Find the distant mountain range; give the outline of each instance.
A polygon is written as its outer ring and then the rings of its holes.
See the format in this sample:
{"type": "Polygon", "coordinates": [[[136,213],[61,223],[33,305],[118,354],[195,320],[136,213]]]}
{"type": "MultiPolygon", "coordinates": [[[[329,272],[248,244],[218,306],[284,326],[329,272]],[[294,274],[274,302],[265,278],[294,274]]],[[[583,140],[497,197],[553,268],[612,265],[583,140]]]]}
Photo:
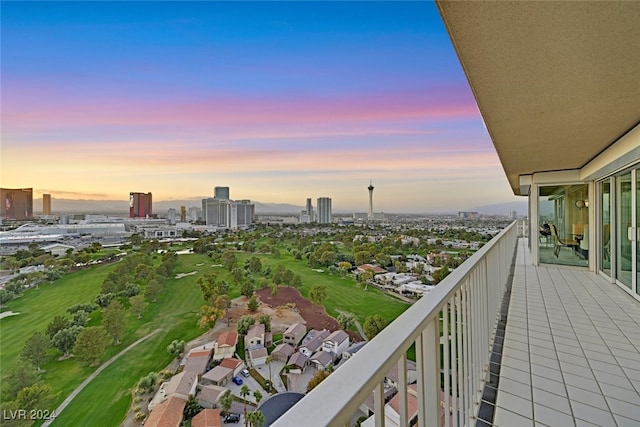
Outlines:
{"type": "MultiPolygon", "coordinates": [[[[67,199],[53,198],[52,203],[52,210],[55,214],[66,213],[80,213],[109,214],[127,216],[129,209],[128,201],[119,200],[101,200],[67,199]]],[[[464,210],[478,212],[485,215],[506,215],[515,210],[521,216],[528,214],[527,200],[520,201],[472,207],[464,210]]],[[[265,203],[254,201],[256,213],[261,215],[276,214],[298,214],[306,207],[283,203],[265,203]]],[[[162,216],[171,208],[179,210],[181,206],[190,207],[202,207],[201,198],[192,199],[161,201],[154,201],[153,206],[154,212],[162,216]]],[[[41,213],[42,199],[34,199],[34,213],[41,213]]],[[[349,214],[354,211],[342,210],[335,210],[336,214],[349,214]]],[[[442,212],[429,212],[433,214],[442,212]]],[[[453,211],[449,213],[457,213],[453,211]]]]}

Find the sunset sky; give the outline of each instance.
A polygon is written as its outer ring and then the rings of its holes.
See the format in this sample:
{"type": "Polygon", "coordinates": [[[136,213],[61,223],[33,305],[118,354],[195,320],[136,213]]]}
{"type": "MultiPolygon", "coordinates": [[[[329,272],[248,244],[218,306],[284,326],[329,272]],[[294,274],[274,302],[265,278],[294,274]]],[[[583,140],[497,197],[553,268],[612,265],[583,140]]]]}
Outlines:
{"type": "Polygon", "coordinates": [[[133,2],[1,2],[1,186],[10,188],[33,187],[35,199],[48,192],[55,198],[128,200],[129,191],[153,192],[154,201],[212,196],[214,186],[230,186],[231,198],[304,205],[306,198],[332,197],[334,209],[367,211],[369,179],[374,180],[374,210],[389,212],[430,212],[464,210],[474,206],[518,200],[512,193],[435,5],[427,2],[278,2],[133,2]]]}

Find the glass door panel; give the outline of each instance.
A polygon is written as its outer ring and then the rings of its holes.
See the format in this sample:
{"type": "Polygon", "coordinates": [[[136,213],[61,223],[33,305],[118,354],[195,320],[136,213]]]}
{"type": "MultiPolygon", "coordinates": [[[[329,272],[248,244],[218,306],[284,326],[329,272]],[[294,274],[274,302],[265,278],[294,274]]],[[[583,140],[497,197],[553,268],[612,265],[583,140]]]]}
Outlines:
{"type": "Polygon", "coordinates": [[[616,181],[616,203],[617,207],[616,242],[616,276],[619,282],[630,289],[632,288],[632,256],[633,248],[632,241],[629,234],[632,230],[632,190],[631,171],[618,177],[616,181]]]}
{"type": "Polygon", "coordinates": [[[634,226],[635,230],[636,250],[635,256],[636,260],[636,266],[635,271],[636,275],[635,288],[635,292],[640,296],[640,168],[634,170],[636,178],[635,181],[636,195],[635,200],[636,220],[634,226]]]}
{"type": "Polygon", "coordinates": [[[601,218],[602,228],[600,229],[601,235],[599,240],[600,244],[600,249],[599,253],[600,258],[599,263],[601,270],[609,276],[611,276],[611,181],[608,179],[600,183],[600,194],[601,218]]]}

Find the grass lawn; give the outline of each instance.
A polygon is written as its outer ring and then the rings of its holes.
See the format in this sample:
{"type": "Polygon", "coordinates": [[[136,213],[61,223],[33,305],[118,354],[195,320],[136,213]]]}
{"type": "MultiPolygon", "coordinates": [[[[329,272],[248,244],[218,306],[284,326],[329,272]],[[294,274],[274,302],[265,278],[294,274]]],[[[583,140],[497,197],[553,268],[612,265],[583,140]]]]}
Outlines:
{"type": "MultiPolygon", "coordinates": [[[[362,324],[366,317],[375,314],[380,314],[388,323],[396,318],[410,306],[406,303],[386,294],[376,288],[369,286],[365,291],[363,286],[350,277],[342,277],[338,274],[329,274],[324,268],[322,273],[311,268],[305,260],[297,260],[290,254],[283,249],[279,258],[275,258],[271,255],[257,255],[261,260],[263,268],[270,264],[273,272],[277,265],[281,264],[295,273],[300,275],[302,279],[302,286],[300,290],[303,296],[308,297],[309,290],[315,285],[326,285],[329,294],[323,304],[331,317],[337,317],[340,311],[352,312],[362,324]]],[[[238,253],[240,265],[253,254],[238,253]]]]}
{"type": "MultiPolygon", "coordinates": [[[[102,361],[106,360],[136,340],[158,328],[162,331],[140,344],[110,366],[88,385],[56,419],[53,426],[82,425],[118,426],[123,421],[132,401],[131,388],[146,374],[162,370],[172,359],[165,349],[173,339],[189,341],[203,333],[196,325],[198,311],[204,303],[196,280],[208,271],[218,271],[222,280],[230,275],[224,267],[213,267],[211,259],[201,254],[180,255],[174,273],[199,272],[179,279],[170,279],[165,282],[162,294],[157,302],[148,306],[140,320],[129,312],[127,326],[120,345],[110,346],[102,361]]],[[[0,360],[4,371],[15,363],[26,339],[35,331],[43,331],[54,316],[66,313],[66,309],[75,304],[92,302],[105,277],[115,265],[104,265],[69,274],[56,282],[27,292],[19,299],[7,303],[7,308],[22,314],[1,319],[0,345],[2,349],[0,360]]],[[[361,323],[370,314],[380,314],[390,322],[406,309],[409,305],[370,287],[366,291],[354,279],[313,271],[304,261],[296,260],[287,252],[283,250],[279,259],[269,255],[259,255],[264,266],[271,265],[272,271],[280,263],[302,277],[302,294],[306,296],[314,284],[325,284],[328,289],[328,297],[324,304],[329,314],[336,317],[340,310],[354,313],[361,323]]],[[[58,351],[50,350],[50,359],[43,367],[46,371],[42,376],[57,395],[52,407],[57,407],[94,369],[82,365],[73,359],[58,362],[58,351]]],[[[89,325],[101,324],[101,312],[93,312],[89,325]]],[[[228,295],[233,298],[240,295],[239,288],[232,286],[228,295]]],[[[238,252],[238,258],[241,266],[245,259],[254,255],[238,252]]],[[[142,408],[147,402],[139,402],[142,408]]]]}

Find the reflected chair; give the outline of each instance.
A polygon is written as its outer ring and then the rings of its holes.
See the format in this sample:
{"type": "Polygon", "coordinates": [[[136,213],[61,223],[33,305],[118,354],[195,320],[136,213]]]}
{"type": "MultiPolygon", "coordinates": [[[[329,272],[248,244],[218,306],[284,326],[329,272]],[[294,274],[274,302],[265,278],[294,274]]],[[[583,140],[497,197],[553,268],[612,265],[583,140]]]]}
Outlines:
{"type": "Polygon", "coordinates": [[[554,239],[554,254],[558,259],[560,250],[563,247],[571,248],[574,252],[578,245],[577,240],[560,238],[555,223],[550,225],[552,235],[554,239]]]}

